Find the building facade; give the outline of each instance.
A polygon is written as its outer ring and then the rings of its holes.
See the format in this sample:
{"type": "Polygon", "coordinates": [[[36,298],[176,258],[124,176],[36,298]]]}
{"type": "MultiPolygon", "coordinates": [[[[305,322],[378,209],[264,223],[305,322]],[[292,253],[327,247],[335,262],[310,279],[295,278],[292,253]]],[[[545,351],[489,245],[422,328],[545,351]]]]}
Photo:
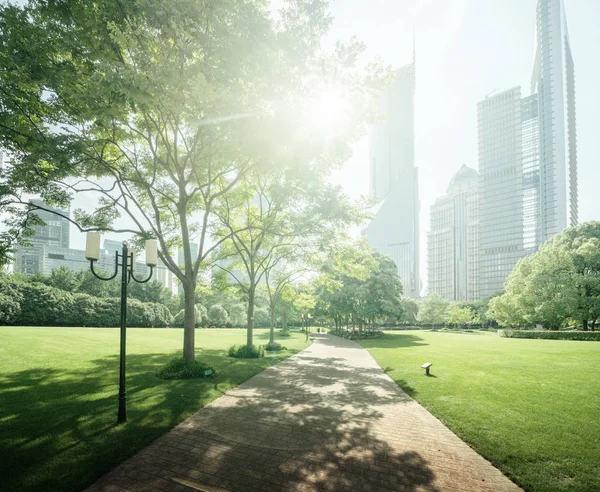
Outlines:
{"type": "Polygon", "coordinates": [[[415,163],[414,138],[414,114],[415,64],[413,59],[413,63],[399,70],[394,84],[381,95],[381,108],[384,114],[384,120],[371,128],[369,136],[370,156],[370,192],[378,200],[378,207],[374,218],[366,228],[365,233],[369,244],[381,253],[390,256],[397,265],[398,273],[404,287],[404,295],[418,299],[420,295],[419,248],[419,218],[418,173],[415,163]]]}
{"type": "Polygon", "coordinates": [[[448,300],[455,301],[474,301],[479,299],[479,223],[478,172],[463,165],[450,182],[446,195],[437,199],[430,209],[430,230],[428,234],[428,285],[429,293],[435,293],[448,300]]]}
{"type": "Polygon", "coordinates": [[[486,99],[478,104],[479,195],[479,205],[480,223],[479,227],[480,295],[486,297],[496,294],[503,289],[504,282],[520,258],[524,257],[523,206],[522,127],[521,122],[521,94],[519,86],[486,99]]]}
{"type": "Polygon", "coordinates": [[[504,282],[520,258],[532,254],[549,238],[576,224],[578,220],[577,152],[574,66],[563,0],[538,0],[536,12],[536,37],[530,95],[521,99],[521,89],[517,87],[485,99],[478,104],[479,182],[480,204],[480,256],[481,296],[486,297],[502,290],[504,282]]]}
{"type": "Polygon", "coordinates": [[[537,94],[539,126],[540,182],[541,215],[540,220],[541,234],[544,241],[568,227],[578,223],[577,149],[574,66],[563,0],[538,0],[536,12],[536,30],[535,53],[531,83],[531,92],[537,94]]]}
{"type": "MultiPolygon", "coordinates": [[[[34,213],[47,225],[35,225],[31,227],[35,233],[27,238],[29,246],[16,246],[15,253],[14,272],[29,276],[40,273],[46,275],[50,274],[52,270],[64,267],[76,272],[91,268],[89,262],[86,258],[84,250],[70,248],[70,233],[69,210],[63,210],[51,207],[39,200],[31,200],[31,202],[50,211],[39,210],[34,213]]],[[[99,258],[95,263],[94,267],[97,272],[113,273],[115,266],[115,252],[121,252],[122,241],[105,239],[99,258]]],[[[154,270],[153,280],[158,282],[175,293],[177,289],[172,273],[160,260],[154,270]]],[[[139,277],[145,277],[148,273],[148,268],[141,257],[141,261],[136,261],[135,270],[139,277]]]]}

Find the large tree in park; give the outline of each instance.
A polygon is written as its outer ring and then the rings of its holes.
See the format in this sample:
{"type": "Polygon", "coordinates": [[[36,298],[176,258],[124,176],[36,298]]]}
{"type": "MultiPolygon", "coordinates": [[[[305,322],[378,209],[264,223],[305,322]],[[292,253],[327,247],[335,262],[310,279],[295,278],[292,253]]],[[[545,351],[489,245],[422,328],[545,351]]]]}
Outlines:
{"type": "Polygon", "coordinates": [[[507,280],[504,295],[491,299],[489,316],[496,320],[499,324],[507,326],[530,326],[539,324],[549,328],[558,328],[571,320],[582,324],[584,330],[588,329],[589,323],[594,327],[600,314],[600,222],[589,222],[578,226],[569,228],[546,242],[537,253],[520,261],[507,280]]]}
{"type": "Polygon", "coordinates": [[[445,324],[447,320],[450,307],[450,302],[442,298],[437,294],[431,294],[420,303],[417,318],[418,322],[422,324],[436,326],[445,324]]]}
{"type": "Polygon", "coordinates": [[[285,2],[275,23],[264,1],[190,0],[178,2],[176,8],[167,0],[140,0],[132,2],[82,2],[31,0],[22,5],[0,6],[0,146],[10,150],[18,163],[1,177],[0,201],[13,218],[12,231],[19,231],[35,207],[26,201],[27,194],[38,194],[49,204],[65,206],[77,195],[85,193],[91,203],[98,203],[94,211],[77,210],[73,219],[82,230],[118,231],[131,233],[139,240],[156,237],[160,246],[159,258],[175,274],[183,288],[185,301],[184,360],[194,361],[194,294],[199,272],[212,252],[231,236],[212,236],[217,230],[213,210],[241,190],[245,177],[252,171],[297,163],[338,162],[349,154],[349,143],[357,132],[353,125],[366,115],[354,105],[365,82],[353,72],[359,45],[339,46],[332,55],[324,56],[319,52],[320,40],[330,26],[325,3],[320,0],[292,0],[285,2]],[[299,131],[298,115],[309,115],[314,104],[305,103],[307,95],[349,85],[351,110],[344,121],[348,129],[325,143],[320,131],[299,131]],[[183,251],[183,264],[172,253],[175,247],[183,251]],[[316,81],[335,77],[333,84],[316,81]],[[198,254],[191,254],[196,243],[198,254]]]}

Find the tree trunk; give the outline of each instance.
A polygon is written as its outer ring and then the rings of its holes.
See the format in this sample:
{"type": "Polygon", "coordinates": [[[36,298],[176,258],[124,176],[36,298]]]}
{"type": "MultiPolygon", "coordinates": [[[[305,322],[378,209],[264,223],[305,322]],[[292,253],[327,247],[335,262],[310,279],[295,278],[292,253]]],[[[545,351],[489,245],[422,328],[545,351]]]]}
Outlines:
{"type": "Polygon", "coordinates": [[[253,337],[254,315],[254,311],[255,291],[256,287],[252,282],[248,294],[248,299],[247,322],[247,346],[250,348],[253,344],[253,337]]]}
{"type": "Polygon", "coordinates": [[[184,336],[183,357],[186,363],[194,363],[195,359],[195,287],[193,283],[183,283],[184,297],[184,336]]]}
{"type": "Polygon", "coordinates": [[[583,331],[588,331],[588,319],[586,318],[584,319],[583,320],[583,331]]]}
{"type": "Polygon", "coordinates": [[[274,344],[274,335],[275,321],[275,317],[274,306],[272,306],[270,311],[271,311],[270,315],[271,320],[270,335],[270,339],[269,344],[272,345],[274,344]]]}

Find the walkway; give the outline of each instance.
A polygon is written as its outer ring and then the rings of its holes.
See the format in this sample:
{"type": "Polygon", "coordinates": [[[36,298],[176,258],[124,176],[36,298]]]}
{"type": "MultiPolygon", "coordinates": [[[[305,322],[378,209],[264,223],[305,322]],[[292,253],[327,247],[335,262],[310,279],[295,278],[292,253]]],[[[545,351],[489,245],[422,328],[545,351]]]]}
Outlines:
{"type": "Polygon", "coordinates": [[[311,347],[254,377],[213,402],[95,483],[87,492],[160,491],[178,492],[273,491],[457,491],[517,491],[521,490],[455,435],[420,405],[406,395],[380,368],[368,352],[354,342],[327,335],[320,335],[311,347]]]}

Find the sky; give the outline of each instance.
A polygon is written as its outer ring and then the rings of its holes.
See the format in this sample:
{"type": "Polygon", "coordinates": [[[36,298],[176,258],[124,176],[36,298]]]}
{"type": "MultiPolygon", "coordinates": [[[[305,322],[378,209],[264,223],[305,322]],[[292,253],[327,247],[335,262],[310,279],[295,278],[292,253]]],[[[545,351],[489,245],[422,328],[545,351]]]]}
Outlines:
{"type": "MultiPolygon", "coordinates": [[[[523,96],[529,95],[535,31],[535,0],[334,0],[330,11],[334,20],[326,45],[355,35],[367,45],[366,57],[371,59],[378,56],[395,68],[412,62],[413,30],[416,41],[415,150],[419,178],[422,281],[426,285],[426,234],[429,229],[429,210],[436,198],[445,194],[450,179],[463,163],[477,170],[477,103],[493,91],[501,91],[520,85],[523,96]]],[[[600,65],[597,61],[600,47],[600,0],[564,0],[575,70],[577,119],[580,222],[600,219],[600,200],[596,198],[600,182],[600,65]]],[[[368,142],[364,139],[356,144],[353,157],[335,178],[352,197],[368,193],[368,142]]]]}

